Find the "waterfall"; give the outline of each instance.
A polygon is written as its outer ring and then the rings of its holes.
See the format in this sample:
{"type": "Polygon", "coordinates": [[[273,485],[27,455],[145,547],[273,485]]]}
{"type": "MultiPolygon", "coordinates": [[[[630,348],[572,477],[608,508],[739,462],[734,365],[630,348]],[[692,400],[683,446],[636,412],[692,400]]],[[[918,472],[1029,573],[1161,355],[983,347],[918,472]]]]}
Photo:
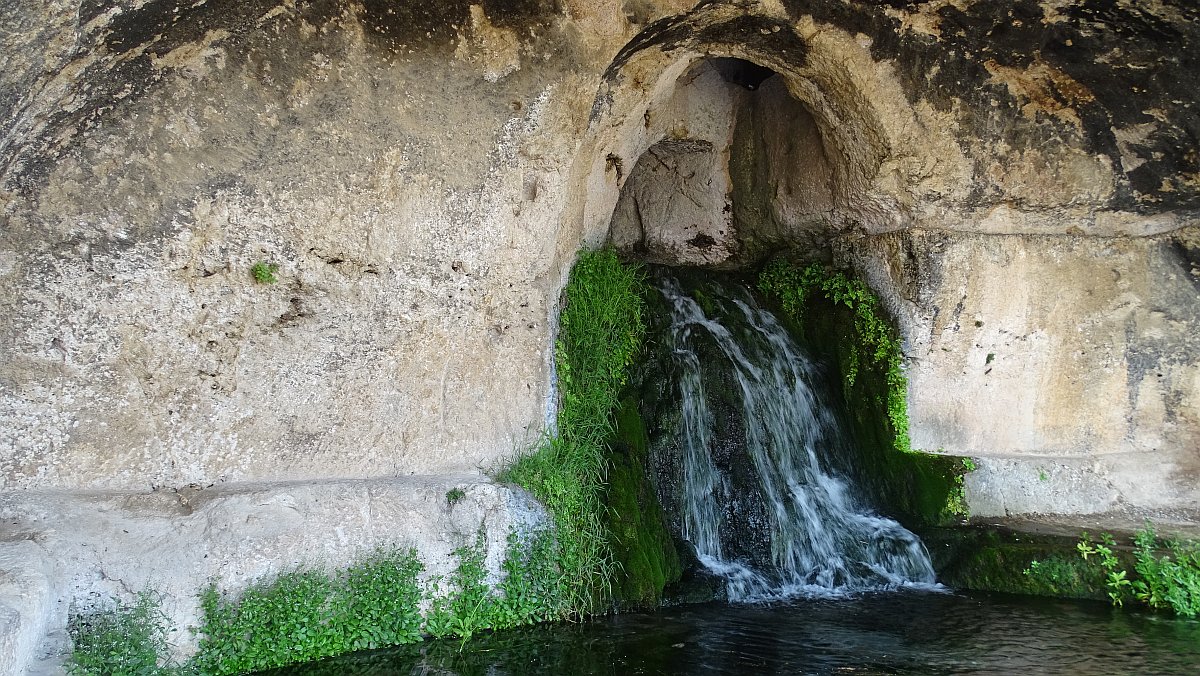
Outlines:
{"type": "Polygon", "coordinates": [[[672,363],[677,374],[681,411],[679,500],[683,538],[693,545],[702,565],[725,580],[730,600],[766,600],[818,593],[890,588],[935,582],[933,570],[920,539],[891,519],[873,513],[856,499],[847,480],[835,475],[827,460],[850,451],[835,414],[813,394],[818,370],[771,313],[759,306],[746,289],[709,283],[689,295],[674,278],[661,275],[656,283],[672,311],[669,335],[672,363]],[[723,449],[714,432],[717,423],[713,400],[724,398],[740,432],[734,450],[723,449]],[[723,468],[718,456],[723,454],[737,456],[723,468]]]}

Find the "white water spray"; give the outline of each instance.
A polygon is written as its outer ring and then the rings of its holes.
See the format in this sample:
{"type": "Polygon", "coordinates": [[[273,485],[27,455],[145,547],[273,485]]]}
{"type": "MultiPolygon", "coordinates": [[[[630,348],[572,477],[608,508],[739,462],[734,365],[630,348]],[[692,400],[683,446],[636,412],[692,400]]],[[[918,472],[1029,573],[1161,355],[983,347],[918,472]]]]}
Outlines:
{"type": "Polygon", "coordinates": [[[730,296],[706,302],[712,317],[672,279],[663,279],[658,287],[672,308],[670,334],[682,401],[682,477],[683,537],[693,545],[702,564],[726,580],[730,601],[774,600],[796,596],[933,584],[935,575],[924,547],[917,537],[893,520],[871,513],[852,498],[847,482],[822,468],[819,456],[847,449],[833,414],[812,393],[813,365],[771,313],[759,307],[747,292],[724,292],[730,296]],[[722,382],[736,384],[744,430],[744,452],[752,464],[765,516],[754,523],[755,537],[770,537],[770,562],[739,560],[724,552],[729,516],[747,502],[746,495],[738,495],[713,459],[714,417],[706,391],[706,382],[697,345],[698,340],[712,340],[733,377],[722,382]],[[726,324],[739,327],[736,337],[726,324]]]}

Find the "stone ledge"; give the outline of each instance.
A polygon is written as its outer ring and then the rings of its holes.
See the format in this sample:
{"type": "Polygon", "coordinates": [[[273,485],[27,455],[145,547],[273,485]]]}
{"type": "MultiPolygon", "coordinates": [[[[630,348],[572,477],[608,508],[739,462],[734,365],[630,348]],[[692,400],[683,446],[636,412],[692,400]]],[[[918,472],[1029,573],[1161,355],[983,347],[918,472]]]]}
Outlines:
{"type": "Polygon", "coordinates": [[[494,483],[481,475],[444,475],[375,480],[240,485],[133,493],[0,492],[0,661],[0,672],[18,674],[44,668],[44,659],[62,651],[61,642],[46,639],[65,630],[70,612],[93,608],[115,597],[127,601],[141,590],[151,589],[162,595],[162,606],[171,627],[169,642],[176,657],[183,658],[195,652],[197,640],[187,628],[200,624],[199,592],[211,579],[232,592],[298,566],[343,567],[381,545],[414,546],[425,567],[425,576],[448,575],[455,566],[454,549],[474,543],[478,533],[484,532],[489,580],[497,582],[510,531],[527,532],[547,524],[546,511],[523,490],[494,483]],[[459,488],[464,496],[451,504],[446,493],[459,488]]]}

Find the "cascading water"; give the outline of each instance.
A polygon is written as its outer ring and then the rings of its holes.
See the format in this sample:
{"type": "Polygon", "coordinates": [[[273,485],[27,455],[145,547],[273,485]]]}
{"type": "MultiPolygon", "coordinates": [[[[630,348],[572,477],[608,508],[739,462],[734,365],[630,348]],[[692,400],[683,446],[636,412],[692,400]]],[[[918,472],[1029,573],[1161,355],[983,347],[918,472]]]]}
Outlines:
{"type": "Polygon", "coordinates": [[[849,449],[834,414],[814,396],[815,367],[772,314],[759,306],[746,289],[709,282],[700,290],[685,292],[677,280],[661,274],[656,284],[670,307],[671,360],[677,373],[681,408],[679,500],[683,538],[692,544],[702,565],[725,580],[729,599],[736,601],[765,600],[808,594],[933,584],[935,575],[921,540],[896,522],[873,513],[853,499],[847,481],[833,475],[821,462],[849,449]],[[714,398],[727,401],[744,441],[733,453],[751,461],[736,480],[715,456],[730,453],[715,438],[714,398]]]}

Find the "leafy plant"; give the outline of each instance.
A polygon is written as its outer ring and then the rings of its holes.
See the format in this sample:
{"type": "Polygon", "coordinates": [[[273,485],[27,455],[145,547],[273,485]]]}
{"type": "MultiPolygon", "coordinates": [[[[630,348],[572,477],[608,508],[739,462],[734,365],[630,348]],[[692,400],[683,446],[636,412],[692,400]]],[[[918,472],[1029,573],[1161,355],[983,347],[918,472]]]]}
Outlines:
{"type": "Polygon", "coordinates": [[[1122,566],[1114,551],[1116,544],[1111,534],[1103,533],[1099,543],[1093,543],[1085,531],[1077,545],[1077,549],[1084,560],[1088,560],[1090,556],[1095,555],[1106,574],[1105,583],[1111,603],[1116,606],[1122,606],[1124,599],[1132,583],[1127,577],[1127,572],[1122,566]]]}
{"type": "Polygon", "coordinates": [[[876,295],[863,281],[816,263],[800,268],[780,259],[768,264],[759,277],[759,289],[779,298],[784,310],[799,321],[803,318],[807,302],[812,295],[818,294],[836,305],[842,305],[853,311],[856,343],[849,345],[842,371],[847,391],[854,386],[861,368],[865,365],[886,369],[886,403],[887,415],[895,434],[895,448],[901,451],[911,451],[907,405],[907,379],[903,373],[901,344],[876,295]]]}
{"type": "Polygon", "coordinates": [[[448,505],[454,505],[465,498],[465,492],[460,488],[456,487],[449,490],[445,495],[448,505]]]}
{"type": "Polygon", "coordinates": [[[1115,553],[1116,543],[1111,534],[1102,534],[1100,543],[1093,543],[1086,531],[1076,547],[1084,561],[1095,560],[1105,572],[1108,595],[1114,606],[1120,606],[1131,597],[1155,609],[1170,609],[1181,616],[1194,617],[1200,614],[1200,543],[1173,541],[1160,542],[1152,526],[1148,523],[1134,538],[1134,561],[1133,574],[1115,553]],[[1167,554],[1159,555],[1165,549],[1167,554]]]}
{"type": "Polygon", "coordinates": [[[421,618],[419,608],[422,593],[416,578],[423,568],[414,550],[382,549],[336,575],[316,570],[299,570],[285,573],[270,582],[252,586],[236,599],[224,598],[213,583],[200,594],[203,616],[199,654],[195,658],[196,666],[205,674],[236,674],[309,661],[346,652],[401,644],[421,640],[421,618]]]}
{"type": "Polygon", "coordinates": [[[270,284],[274,284],[278,282],[277,274],[279,270],[279,265],[274,263],[269,263],[265,261],[259,261],[252,265],[250,271],[252,276],[257,283],[270,284]]]}
{"type": "Polygon", "coordinates": [[[68,631],[74,644],[74,651],[67,666],[68,673],[75,675],[116,676],[167,673],[170,668],[168,657],[166,619],[161,610],[158,596],[152,592],[142,591],[131,605],[123,605],[114,600],[109,606],[90,613],[72,615],[68,625],[68,631]]]}
{"type": "Polygon", "coordinates": [[[1153,528],[1148,525],[1135,536],[1135,569],[1140,579],[1133,583],[1134,595],[1141,601],[1154,608],[1169,608],[1178,614],[1193,618],[1200,614],[1200,543],[1192,542],[1166,541],[1165,545],[1170,555],[1156,556],[1158,542],[1153,528]]]}

